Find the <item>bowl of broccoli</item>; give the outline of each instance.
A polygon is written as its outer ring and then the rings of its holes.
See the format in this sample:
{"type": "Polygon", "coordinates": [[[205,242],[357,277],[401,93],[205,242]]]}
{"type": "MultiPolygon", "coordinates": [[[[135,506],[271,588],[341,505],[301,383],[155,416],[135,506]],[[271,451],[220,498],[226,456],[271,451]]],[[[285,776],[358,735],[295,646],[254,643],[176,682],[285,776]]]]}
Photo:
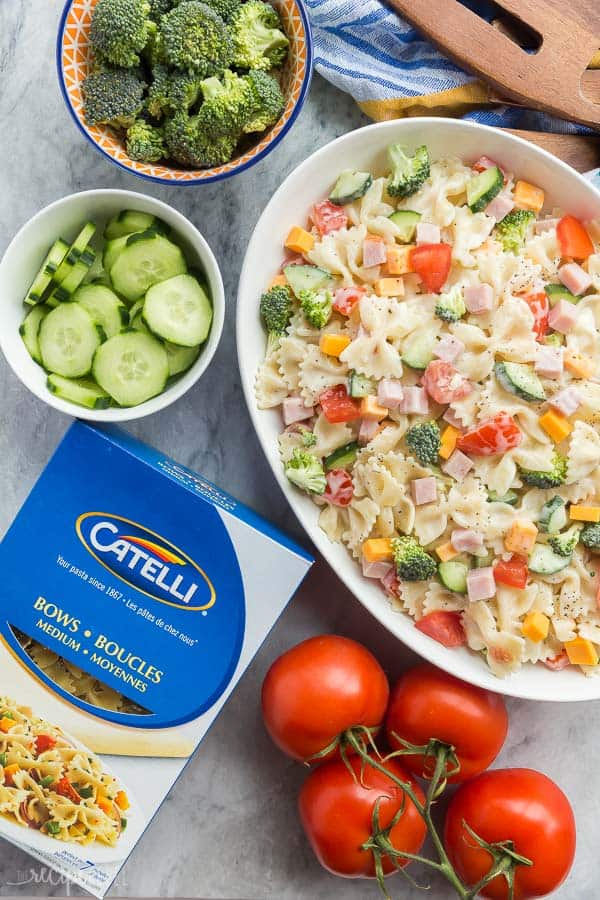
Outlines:
{"type": "Polygon", "coordinates": [[[251,167],[271,151],[291,128],[304,103],[310,83],[312,60],[312,42],[303,0],[83,0],[67,0],[58,30],[57,56],[59,80],[66,105],[81,132],[109,161],[143,178],[167,184],[197,184],[223,179],[251,167]]]}

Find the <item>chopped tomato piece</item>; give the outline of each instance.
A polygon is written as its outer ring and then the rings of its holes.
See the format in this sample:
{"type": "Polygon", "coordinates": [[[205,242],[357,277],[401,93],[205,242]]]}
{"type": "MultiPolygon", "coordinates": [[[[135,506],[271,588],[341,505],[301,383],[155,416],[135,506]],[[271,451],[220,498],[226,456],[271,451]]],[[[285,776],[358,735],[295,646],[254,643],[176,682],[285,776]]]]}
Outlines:
{"type": "Polygon", "coordinates": [[[348,217],[341,207],[335,205],[326,200],[314,204],[312,215],[313,221],[321,236],[346,227],[348,223],[348,217]]]}
{"type": "Polygon", "coordinates": [[[413,271],[419,275],[426,290],[432,293],[439,293],[447,280],[451,267],[451,249],[448,244],[441,243],[437,244],[424,244],[413,248],[410,254],[410,264],[413,271]]]}
{"type": "Polygon", "coordinates": [[[504,177],[504,184],[507,182],[505,169],[492,159],[486,156],[482,156],[472,165],[472,169],[477,172],[480,173],[490,168],[497,167],[502,173],[504,177]]]}
{"type": "Polygon", "coordinates": [[[339,468],[330,470],[327,474],[327,487],[322,498],[334,506],[345,507],[351,503],[354,493],[354,488],[351,475],[344,469],[339,468]]]}
{"type": "Polygon", "coordinates": [[[67,777],[62,777],[53,787],[54,791],[60,795],[70,800],[75,803],[79,803],[81,800],[80,796],[72,785],[67,777]]]}
{"type": "Polygon", "coordinates": [[[438,610],[427,615],[415,622],[415,626],[418,630],[447,647],[452,648],[466,644],[466,636],[462,622],[462,616],[460,612],[442,610],[438,610]]]}
{"type": "Polygon", "coordinates": [[[463,375],[451,364],[440,359],[429,362],[422,379],[422,383],[430,397],[438,404],[447,404],[464,398],[471,393],[472,387],[467,378],[463,375]]]}
{"type": "Polygon", "coordinates": [[[48,735],[42,734],[36,736],[35,740],[35,744],[36,756],[44,752],[53,748],[56,744],[56,739],[48,735]]]}
{"type": "Polygon", "coordinates": [[[493,568],[494,578],[497,583],[522,589],[526,588],[528,576],[528,567],[526,559],[514,553],[509,560],[500,560],[493,568]]]}
{"type": "Polygon", "coordinates": [[[594,252],[594,247],[587,231],[581,221],[571,215],[566,215],[558,223],[556,229],[557,237],[562,257],[570,257],[581,260],[586,259],[594,252]]]}
{"type": "Polygon", "coordinates": [[[550,306],[548,297],[545,292],[541,292],[533,294],[524,294],[519,296],[527,303],[534,317],[533,330],[537,341],[541,343],[548,331],[549,326],[548,321],[550,306]]]}
{"type": "Polygon", "coordinates": [[[476,428],[459,437],[457,441],[457,448],[468,454],[485,456],[503,453],[518,446],[522,439],[522,434],[514,418],[504,411],[483,423],[476,428]]]}
{"type": "Polygon", "coordinates": [[[342,315],[349,316],[355,307],[366,292],[366,288],[360,286],[355,287],[341,288],[336,291],[332,308],[342,315]]]}
{"type": "Polygon", "coordinates": [[[360,406],[360,402],[354,399],[349,396],[345,385],[337,385],[326,390],[319,396],[319,402],[325,416],[330,423],[342,423],[356,420],[361,417],[360,406]]]}
{"type": "Polygon", "coordinates": [[[555,656],[556,657],[549,658],[543,661],[545,666],[551,670],[555,671],[559,671],[570,666],[570,661],[567,652],[564,650],[555,656]]]}

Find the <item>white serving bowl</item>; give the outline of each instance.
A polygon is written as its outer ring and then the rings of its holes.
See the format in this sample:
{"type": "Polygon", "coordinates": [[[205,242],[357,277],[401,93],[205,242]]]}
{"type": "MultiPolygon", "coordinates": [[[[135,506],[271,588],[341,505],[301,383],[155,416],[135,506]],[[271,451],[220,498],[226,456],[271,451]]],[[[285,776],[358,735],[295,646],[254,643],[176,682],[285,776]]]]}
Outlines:
{"type": "Polygon", "coordinates": [[[199,379],[209,364],[217,348],[223,328],[225,305],[223,283],[215,257],[205,239],[193,224],[181,214],[163,202],[143,194],[124,190],[99,189],[69,195],[44,208],[22,227],[8,247],[0,264],[0,347],[13,371],[26,387],[47,404],[64,413],[83,419],[100,422],[123,422],[137,419],[164,409],[185,394],[199,379]],[[98,225],[97,235],[101,235],[107,220],[123,209],[132,209],[152,214],[164,220],[173,230],[173,236],[182,247],[188,263],[204,271],[209,285],[213,308],[213,321],[210,334],[193,366],[161,394],[135,407],[90,410],[56,397],[46,387],[46,373],[29,355],[19,334],[19,327],[26,313],[23,300],[49,248],[58,237],[73,238],[86,221],[91,220],[98,225]]]}
{"type": "Polygon", "coordinates": [[[412,149],[425,142],[433,158],[455,155],[471,162],[484,154],[496,160],[508,170],[545,189],[548,207],[557,206],[583,219],[600,218],[600,193],[583,177],[555,157],[525,141],[499,129],[453,119],[414,118],[371,125],[345,135],[316,151],[288,176],[267,205],[249,243],[240,279],[237,318],[238,355],[244,391],[251,418],[269,463],[294,512],[317,547],[349,589],[385,627],[418,654],[464,680],[504,694],[539,700],[572,701],[600,698],[600,677],[586,677],[574,668],[552,673],[542,665],[525,664],[519,672],[502,680],[493,675],[480,655],[465,648],[450,650],[417,631],[410,616],[393,610],[379,585],[363,577],[359,567],[342,545],[331,543],[318,526],[318,509],[309,498],[291,486],[284,475],[278,452],[277,438],[282,426],[279,410],[257,410],[254,394],[255,373],[265,354],[265,335],[258,314],[258,300],[270,278],[280,269],[283,242],[291,226],[304,223],[312,203],[327,195],[340,172],[347,168],[384,173],[386,149],[391,142],[403,142],[412,149]]]}

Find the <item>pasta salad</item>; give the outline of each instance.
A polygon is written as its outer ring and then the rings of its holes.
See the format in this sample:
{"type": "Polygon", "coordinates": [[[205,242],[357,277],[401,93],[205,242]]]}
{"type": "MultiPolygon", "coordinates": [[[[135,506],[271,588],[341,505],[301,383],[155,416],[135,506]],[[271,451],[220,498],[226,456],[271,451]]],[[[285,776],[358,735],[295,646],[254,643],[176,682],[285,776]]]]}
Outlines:
{"type": "Polygon", "coordinates": [[[495,675],[505,676],[529,661],[556,670],[573,664],[589,675],[599,671],[600,433],[600,381],[598,374],[600,311],[600,226],[545,207],[544,189],[516,177],[485,156],[472,164],[455,158],[431,160],[426,146],[413,152],[393,144],[387,173],[343,171],[328,197],[314,203],[307,223],[293,227],[285,240],[286,258],[259,301],[267,336],[267,354],[255,378],[258,407],[281,410],[280,453],[288,480],[320,506],[319,523],[331,541],[344,543],[368,579],[376,579],[395,608],[412,616],[419,631],[449,647],[465,645],[483,654],[495,675]]]}

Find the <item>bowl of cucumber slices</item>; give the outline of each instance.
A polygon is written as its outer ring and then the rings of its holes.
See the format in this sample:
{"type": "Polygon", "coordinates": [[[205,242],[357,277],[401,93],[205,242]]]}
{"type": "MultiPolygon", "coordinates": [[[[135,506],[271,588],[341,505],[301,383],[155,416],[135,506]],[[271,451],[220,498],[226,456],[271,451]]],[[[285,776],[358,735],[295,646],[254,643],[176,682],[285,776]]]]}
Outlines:
{"type": "Polygon", "coordinates": [[[224,322],[224,292],[219,268],[210,247],[193,224],[167,204],[143,194],[119,190],[93,190],[64,197],[42,210],[19,231],[7,249],[0,267],[0,346],[12,370],[35,395],[62,412],[92,421],[123,422],[157,412],[181,397],[202,375],[216,351],[224,322]]]}

